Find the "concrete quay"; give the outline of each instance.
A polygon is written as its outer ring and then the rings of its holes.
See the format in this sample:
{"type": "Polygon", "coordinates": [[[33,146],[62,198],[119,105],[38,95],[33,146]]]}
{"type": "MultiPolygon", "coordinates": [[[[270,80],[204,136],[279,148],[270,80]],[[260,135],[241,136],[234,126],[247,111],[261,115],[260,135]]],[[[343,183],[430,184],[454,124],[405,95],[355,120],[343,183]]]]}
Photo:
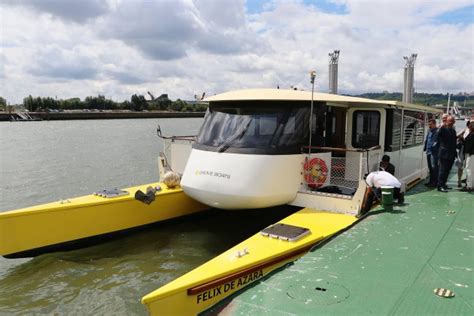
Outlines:
{"type": "MultiPolygon", "coordinates": [[[[133,119],[156,118],[180,118],[199,117],[203,117],[205,113],[203,112],[178,112],[159,111],[155,112],[29,112],[28,114],[33,118],[38,118],[42,120],[82,120],[105,119],[133,119]]],[[[10,121],[12,116],[19,118],[15,113],[0,112],[0,121],[10,121]]]]}

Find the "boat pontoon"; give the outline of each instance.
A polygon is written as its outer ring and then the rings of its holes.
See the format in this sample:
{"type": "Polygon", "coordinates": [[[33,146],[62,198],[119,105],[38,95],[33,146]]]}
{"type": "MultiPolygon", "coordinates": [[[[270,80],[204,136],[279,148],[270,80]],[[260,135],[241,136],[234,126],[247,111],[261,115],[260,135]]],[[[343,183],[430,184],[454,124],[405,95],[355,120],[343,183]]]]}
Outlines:
{"type": "Polygon", "coordinates": [[[428,119],[441,112],[429,107],[393,101],[381,101],[337,95],[290,90],[270,89],[257,89],[228,92],[207,98],[209,105],[204,121],[197,137],[185,140],[168,139],[168,149],[176,166],[175,171],[183,173],[181,184],[185,193],[194,199],[209,206],[224,209],[262,208],[284,204],[299,206],[301,210],[239,244],[194,270],[145,296],[142,300],[152,314],[168,315],[177,314],[197,314],[209,308],[226,297],[299,257],[312,247],[354,224],[372,206],[367,204],[367,186],[363,178],[366,173],[379,169],[381,154],[389,155],[396,169],[395,175],[406,187],[427,176],[427,168],[423,145],[428,119]]]}
{"type": "Polygon", "coordinates": [[[103,191],[93,195],[7,212],[0,213],[0,255],[11,257],[29,255],[42,252],[62,244],[111,233],[198,212],[210,207],[228,210],[266,208],[278,205],[288,204],[300,207],[299,211],[260,232],[192,271],[145,296],[142,300],[152,314],[170,315],[200,313],[230,295],[299,257],[316,245],[357,222],[371,207],[367,201],[367,186],[363,178],[365,174],[378,169],[381,155],[387,154],[395,166],[395,175],[406,187],[427,175],[426,159],[422,149],[427,127],[427,120],[441,112],[430,107],[394,101],[379,101],[361,98],[304,91],[272,89],[255,89],[229,92],[206,98],[209,105],[202,127],[196,137],[164,137],[166,155],[160,156],[160,174],[168,167],[182,175],[181,187],[169,188],[161,182],[122,190],[103,191]]]}

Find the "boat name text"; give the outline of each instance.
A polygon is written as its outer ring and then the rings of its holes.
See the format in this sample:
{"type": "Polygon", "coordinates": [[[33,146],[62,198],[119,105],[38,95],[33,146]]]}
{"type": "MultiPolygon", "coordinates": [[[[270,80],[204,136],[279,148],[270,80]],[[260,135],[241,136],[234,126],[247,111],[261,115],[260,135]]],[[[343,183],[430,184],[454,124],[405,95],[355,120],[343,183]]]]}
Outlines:
{"type": "Polygon", "coordinates": [[[229,174],[213,171],[203,170],[196,170],[195,175],[199,176],[200,175],[211,176],[221,178],[230,179],[231,177],[231,175],[229,174]]]}
{"type": "Polygon", "coordinates": [[[247,284],[257,280],[263,277],[263,271],[259,270],[243,276],[237,279],[235,279],[224,284],[218,286],[214,288],[198,294],[196,297],[196,303],[199,304],[213,298],[230,291],[235,290],[247,284]]]}

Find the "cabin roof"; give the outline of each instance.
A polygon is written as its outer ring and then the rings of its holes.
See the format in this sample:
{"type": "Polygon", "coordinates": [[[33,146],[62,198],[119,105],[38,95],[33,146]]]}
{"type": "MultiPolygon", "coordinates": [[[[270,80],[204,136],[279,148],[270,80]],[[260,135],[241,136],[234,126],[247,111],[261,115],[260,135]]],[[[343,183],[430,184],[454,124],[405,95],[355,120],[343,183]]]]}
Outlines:
{"type": "MultiPolygon", "coordinates": [[[[290,101],[311,101],[311,91],[305,91],[285,89],[248,89],[244,90],[239,90],[231,91],[212,96],[206,98],[205,101],[212,102],[221,101],[219,102],[232,101],[270,100],[277,101],[287,100],[290,101]]],[[[406,103],[398,101],[382,100],[377,100],[332,94],[318,92],[314,92],[314,101],[327,102],[335,105],[339,104],[343,106],[358,105],[378,107],[384,106],[404,108],[433,112],[441,112],[443,111],[428,106],[415,104],[406,103]]]]}

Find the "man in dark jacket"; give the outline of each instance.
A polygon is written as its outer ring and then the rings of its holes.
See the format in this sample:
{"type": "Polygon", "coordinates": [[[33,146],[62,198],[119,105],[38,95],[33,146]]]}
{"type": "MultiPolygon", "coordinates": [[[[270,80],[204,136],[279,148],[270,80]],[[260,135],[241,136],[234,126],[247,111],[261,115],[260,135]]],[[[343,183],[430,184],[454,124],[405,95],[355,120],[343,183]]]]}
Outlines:
{"type": "Polygon", "coordinates": [[[438,146],[437,135],[438,129],[436,126],[436,119],[429,119],[428,124],[429,130],[426,137],[423,150],[426,151],[427,163],[429,170],[429,181],[425,185],[432,187],[437,187],[438,171],[438,146]]]}
{"type": "Polygon", "coordinates": [[[446,184],[448,176],[454,162],[456,154],[456,133],[454,128],[455,120],[453,116],[449,116],[447,120],[447,125],[439,128],[437,137],[439,146],[438,155],[439,162],[438,183],[438,191],[443,192],[448,192],[448,188],[446,184]]]}
{"type": "Polygon", "coordinates": [[[395,167],[394,165],[390,163],[390,158],[388,155],[384,155],[379,165],[379,170],[382,170],[387,172],[393,175],[395,175],[395,167]]]}

